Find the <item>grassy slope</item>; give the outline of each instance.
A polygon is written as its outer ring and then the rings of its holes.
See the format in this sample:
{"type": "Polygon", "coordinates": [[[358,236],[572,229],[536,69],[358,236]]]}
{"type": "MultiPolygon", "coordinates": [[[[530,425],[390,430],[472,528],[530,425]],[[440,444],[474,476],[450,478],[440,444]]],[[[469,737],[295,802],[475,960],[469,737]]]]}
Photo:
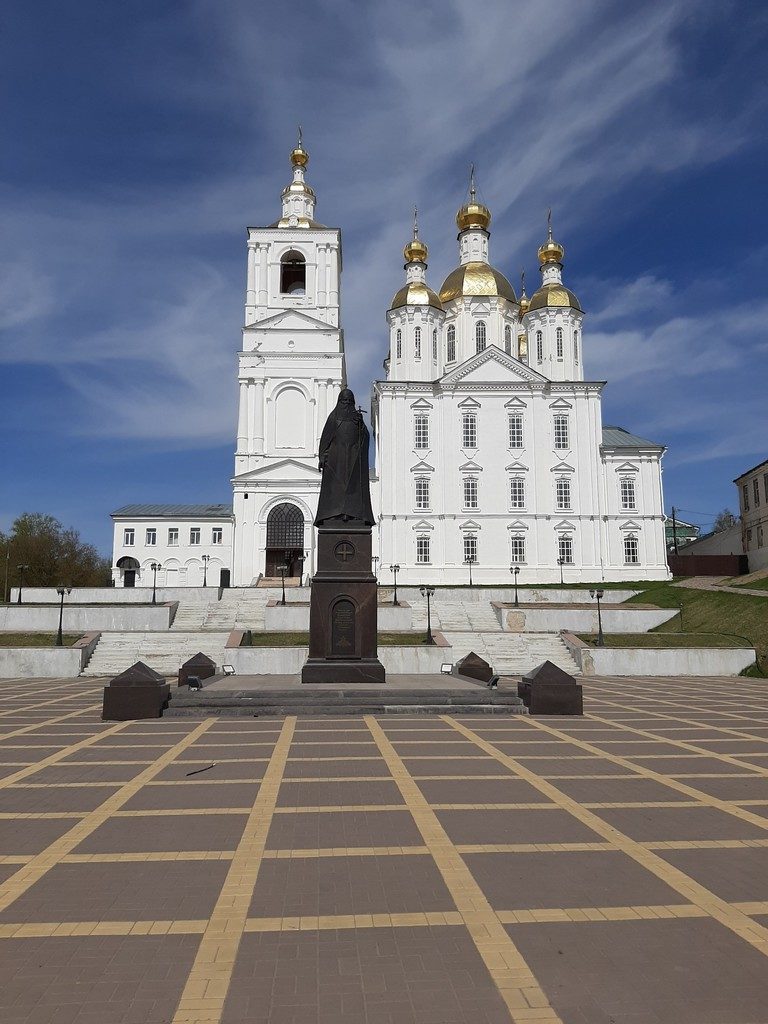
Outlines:
{"type": "Polygon", "coordinates": [[[761,590],[768,590],[768,577],[762,577],[749,583],[737,582],[730,582],[729,585],[732,586],[750,589],[761,590]]]}
{"type": "MultiPolygon", "coordinates": [[[[768,598],[723,592],[696,590],[672,586],[669,582],[647,583],[643,592],[626,603],[651,603],[664,608],[682,608],[682,629],[687,633],[691,632],[724,634],[747,639],[757,652],[759,663],[764,672],[768,672],[768,598]]],[[[651,631],[657,633],[681,633],[681,624],[679,615],[651,631]]]]}
{"type": "MultiPolygon", "coordinates": [[[[739,647],[744,646],[744,641],[722,634],[709,634],[701,632],[683,633],[666,633],[651,632],[644,634],[604,634],[604,646],[610,648],[646,648],[650,649],[671,648],[698,648],[705,647],[718,648],[739,647]]],[[[597,634],[578,634],[579,638],[593,646],[596,646],[597,634]]]]}
{"type": "MultiPolygon", "coordinates": [[[[56,635],[48,633],[38,633],[0,632],[0,647],[50,647],[55,646],[56,635]]],[[[63,636],[63,646],[70,646],[77,641],[82,634],[65,634],[63,636]]]]}

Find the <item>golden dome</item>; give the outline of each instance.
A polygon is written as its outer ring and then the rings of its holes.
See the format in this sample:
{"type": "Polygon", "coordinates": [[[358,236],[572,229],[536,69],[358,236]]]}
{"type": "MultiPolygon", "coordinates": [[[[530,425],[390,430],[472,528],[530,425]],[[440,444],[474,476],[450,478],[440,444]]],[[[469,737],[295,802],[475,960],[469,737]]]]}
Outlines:
{"type": "Polygon", "coordinates": [[[404,258],[407,263],[416,262],[426,263],[428,255],[428,246],[415,236],[403,249],[404,258]]]}
{"type": "Polygon", "coordinates": [[[457,226],[461,232],[472,228],[477,229],[487,230],[491,220],[491,214],[488,208],[484,205],[473,200],[463,205],[456,215],[457,226]]]}
{"type": "Polygon", "coordinates": [[[558,264],[562,263],[564,256],[564,247],[559,243],[553,239],[551,220],[551,208],[548,212],[548,236],[546,242],[539,247],[538,254],[540,265],[553,264],[558,264]]]}
{"type": "Polygon", "coordinates": [[[430,306],[439,310],[443,309],[440,299],[436,293],[425,284],[420,282],[411,282],[402,287],[394,296],[390,308],[395,309],[407,306],[417,305],[430,306]]]}
{"type": "Polygon", "coordinates": [[[530,301],[524,291],[519,300],[520,310],[520,315],[523,316],[527,312],[530,307],[530,301]]]}
{"type": "Polygon", "coordinates": [[[463,296],[499,296],[513,303],[518,302],[514,290],[509,281],[498,271],[486,263],[478,262],[470,262],[457,268],[449,274],[443,283],[439,293],[441,302],[447,302],[463,296]]]}
{"type": "Polygon", "coordinates": [[[553,283],[548,285],[544,285],[535,292],[531,298],[529,307],[530,311],[548,307],[569,307],[584,312],[575,294],[560,283],[553,283]]]}

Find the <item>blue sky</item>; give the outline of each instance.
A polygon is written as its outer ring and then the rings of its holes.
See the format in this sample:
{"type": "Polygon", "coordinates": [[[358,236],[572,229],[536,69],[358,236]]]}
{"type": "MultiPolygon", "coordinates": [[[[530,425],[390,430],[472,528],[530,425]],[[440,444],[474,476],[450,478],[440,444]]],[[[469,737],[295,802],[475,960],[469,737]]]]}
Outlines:
{"type": "Polygon", "coordinates": [[[525,265],[529,295],[539,278],[535,254],[551,205],[556,235],[566,246],[565,279],[585,307],[584,356],[588,378],[607,379],[603,418],[668,445],[663,471],[667,505],[707,527],[721,507],[737,503],[732,478],[767,456],[768,302],[766,295],[766,92],[764,75],[768,9],[756,3],[646,2],[622,5],[595,0],[390,2],[233,0],[34,3],[9,0],[0,41],[0,90],[5,143],[0,150],[0,368],[2,379],[0,529],[23,511],[51,512],[109,553],[111,509],[129,501],[227,501],[233,464],[236,362],[245,286],[245,226],[275,220],[297,123],[303,123],[319,219],[344,231],[343,314],[350,381],[363,405],[386,352],[385,310],[402,279],[402,253],[414,202],[431,252],[429,280],[434,288],[457,262],[454,215],[465,195],[468,162],[476,162],[480,195],[493,211],[491,260],[516,283],[525,265]]]}

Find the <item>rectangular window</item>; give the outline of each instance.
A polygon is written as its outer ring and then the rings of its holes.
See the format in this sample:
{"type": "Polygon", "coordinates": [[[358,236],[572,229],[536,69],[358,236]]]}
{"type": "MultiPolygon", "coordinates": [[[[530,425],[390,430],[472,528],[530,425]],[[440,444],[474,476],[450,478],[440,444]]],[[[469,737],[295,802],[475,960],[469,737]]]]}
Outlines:
{"type": "Polygon", "coordinates": [[[573,564],[573,544],[572,537],[568,535],[561,535],[558,539],[558,556],[562,561],[563,564],[573,564]]]}
{"type": "Polygon", "coordinates": [[[417,509],[426,509],[430,508],[429,481],[428,477],[418,477],[415,481],[415,505],[417,509]]]}
{"type": "Polygon", "coordinates": [[[752,530],[751,528],[746,531],[746,535],[747,545],[750,545],[752,541],[752,530]]]}
{"type": "Polygon", "coordinates": [[[126,528],[124,531],[124,546],[134,546],[135,542],[135,533],[134,529],[130,528],[126,528]]]}
{"type": "Polygon", "coordinates": [[[521,509],[525,508],[525,482],[523,477],[512,477],[510,481],[510,504],[512,509],[521,509]]]}
{"type": "Polygon", "coordinates": [[[212,545],[221,545],[223,542],[223,527],[212,527],[212,545]]]}
{"type": "Polygon", "coordinates": [[[760,504],[759,481],[756,476],[753,480],[753,494],[755,507],[758,507],[760,504]]]}
{"type": "Polygon", "coordinates": [[[199,545],[201,540],[201,532],[200,528],[196,527],[190,529],[190,545],[199,545]]]}
{"type": "Polygon", "coordinates": [[[168,528],[168,546],[178,546],[179,540],[179,532],[178,528],[168,528]]]}
{"type": "Polygon", "coordinates": [[[525,539],[522,537],[511,537],[511,560],[512,564],[525,563],[525,539]]]}
{"type": "Polygon", "coordinates": [[[475,413],[464,413],[462,420],[462,446],[465,448],[477,448],[477,419],[475,413]]]}
{"type": "Polygon", "coordinates": [[[464,508],[469,509],[474,509],[478,507],[478,483],[476,477],[464,477],[463,484],[464,508]]]}
{"type": "Polygon", "coordinates": [[[543,360],[543,338],[542,331],[537,331],[536,337],[537,355],[537,360],[540,364],[543,360]]]}
{"type": "Polygon", "coordinates": [[[523,438],[523,415],[518,413],[513,413],[509,415],[509,447],[512,449],[520,449],[524,447],[523,438]]]}
{"type": "Polygon", "coordinates": [[[562,510],[566,510],[571,508],[571,490],[570,481],[567,477],[556,480],[556,508],[562,510]]]}
{"type": "Polygon", "coordinates": [[[569,432],[568,415],[559,414],[554,416],[553,422],[554,444],[554,449],[568,449],[569,445],[569,432]]]}
{"type": "Polygon", "coordinates": [[[476,535],[469,534],[464,536],[463,541],[464,557],[464,561],[475,563],[477,562],[477,539],[476,535]]]}
{"type": "Polygon", "coordinates": [[[768,473],[763,475],[763,480],[764,500],[768,503],[768,473]]]}
{"type": "Polygon", "coordinates": [[[414,449],[427,449],[429,445],[429,420],[427,415],[415,415],[414,422],[414,449]]]}
{"type": "Polygon", "coordinates": [[[147,528],[146,533],[145,542],[147,546],[155,546],[157,542],[157,532],[156,528],[147,528]]]}
{"type": "Polygon", "coordinates": [[[427,536],[417,537],[416,544],[416,562],[422,564],[430,562],[430,538],[427,536]]]}
{"type": "Polygon", "coordinates": [[[639,561],[639,553],[637,536],[629,535],[624,538],[624,558],[625,564],[637,564],[639,561]]]}
{"type": "Polygon", "coordinates": [[[629,509],[635,509],[635,484],[633,478],[622,478],[620,482],[620,492],[621,508],[626,510],[629,509]]]}
{"type": "Polygon", "coordinates": [[[742,503],[743,511],[750,511],[749,492],[748,487],[746,484],[742,486],[742,503]]]}

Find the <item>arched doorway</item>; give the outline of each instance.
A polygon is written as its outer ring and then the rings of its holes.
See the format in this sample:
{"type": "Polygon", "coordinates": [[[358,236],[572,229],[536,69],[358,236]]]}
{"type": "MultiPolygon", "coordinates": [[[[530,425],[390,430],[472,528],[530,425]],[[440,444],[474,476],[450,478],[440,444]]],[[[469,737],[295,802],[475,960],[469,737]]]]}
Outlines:
{"type": "Polygon", "coordinates": [[[122,587],[131,588],[135,587],[136,581],[136,574],[140,567],[138,561],[134,558],[130,556],[122,556],[116,563],[116,567],[122,572],[122,587]]]}
{"type": "Polygon", "coordinates": [[[280,577],[280,565],[287,565],[286,577],[301,576],[304,548],[304,518],[300,508],[290,503],[281,503],[271,510],[267,519],[265,573],[266,577],[280,577]]]}

